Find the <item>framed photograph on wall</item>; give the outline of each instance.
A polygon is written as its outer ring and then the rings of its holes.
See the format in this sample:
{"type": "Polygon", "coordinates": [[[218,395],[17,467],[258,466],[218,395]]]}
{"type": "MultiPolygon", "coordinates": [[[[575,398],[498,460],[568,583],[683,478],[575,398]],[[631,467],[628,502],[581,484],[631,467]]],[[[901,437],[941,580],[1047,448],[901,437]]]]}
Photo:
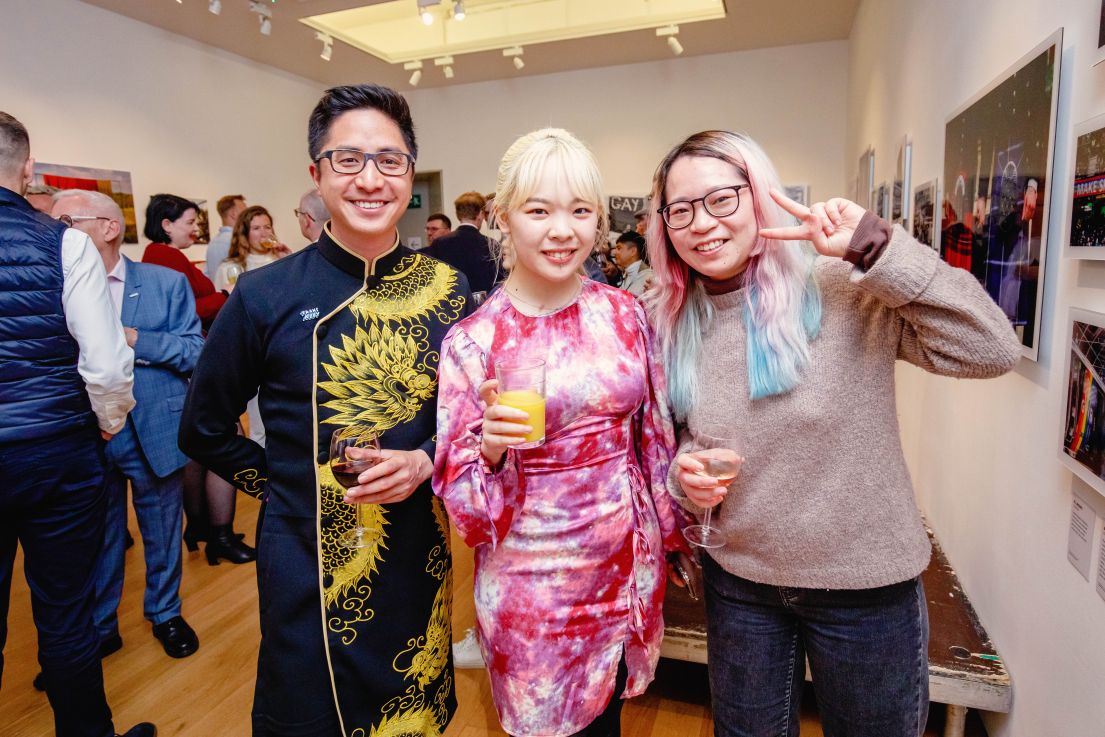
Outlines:
{"type": "Polygon", "coordinates": [[[875,168],[875,152],[873,148],[868,148],[860,158],[857,177],[858,187],[856,202],[867,210],[875,209],[876,186],[874,176],[875,168]]]}
{"type": "Polygon", "coordinates": [[[1006,314],[1022,342],[1024,355],[1034,361],[1038,357],[1048,226],[1052,205],[1050,198],[1062,40],[1061,29],[1024,56],[976,96],[953,112],[946,120],[940,247],[941,257],[951,265],[971,271],[1006,314]]]}
{"type": "Polygon", "coordinates": [[[608,199],[608,206],[610,221],[609,230],[611,234],[620,234],[627,231],[635,230],[637,221],[636,213],[647,210],[649,198],[645,196],[625,196],[611,195],[608,199]]]}
{"type": "Polygon", "coordinates": [[[1072,196],[1067,204],[1068,210],[1069,235],[1065,252],[1066,256],[1077,259],[1105,260],[1105,115],[1101,115],[1075,126],[1074,167],[1072,196]]]}
{"type": "Polygon", "coordinates": [[[34,166],[33,181],[28,193],[28,200],[38,209],[43,205],[48,213],[50,209],[49,199],[40,203],[33,198],[50,198],[54,192],[67,189],[79,189],[97,191],[109,196],[118,204],[123,213],[125,226],[124,243],[137,244],[138,240],[133,190],[130,173],[125,171],[46,163],[36,161],[34,166]]]}
{"type": "Polygon", "coordinates": [[[1071,308],[1066,335],[1066,397],[1062,419],[1063,423],[1059,456],[1062,463],[1099,493],[1105,495],[1105,315],[1077,308],[1071,308]]]}
{"type": "Polygon", "coordinates": [[[916,187],[913,193],[912,220],[912,236],[923,244],[938,250],[938,243],[937,239],[938,231],[936,227],[935,210],[937,199],[937,180],[933,179],[916,187]]]}
{"type": "Polygon", "coordinates": [[[1105,59],[1105,0],[1101,0],[1097,22],[1098,33],[1097,48],[1095,55],[1094,66],[1101,64],[1105,59]]]}
{"type": "Polygon", "coordinates": [[[898,152],[895,177],[891,192],[891,222],[907,227],[910,212],[909,203],[909,198],[911,182],[911,153],[912,145],[907,136],[898,152]]]}
{"type": "Polygon", "coordinates": [[[798,185],[783,185],[784,194],[789,198],[803,205],[810,205],[810,185],[806,184],[800,184],[798,185]]]}
{"type": "Polygon", "coordinates": [[[873,209],[882,219],[890,220],[890,202],[889,185],[885,182],[878,185],[873,209]]]}

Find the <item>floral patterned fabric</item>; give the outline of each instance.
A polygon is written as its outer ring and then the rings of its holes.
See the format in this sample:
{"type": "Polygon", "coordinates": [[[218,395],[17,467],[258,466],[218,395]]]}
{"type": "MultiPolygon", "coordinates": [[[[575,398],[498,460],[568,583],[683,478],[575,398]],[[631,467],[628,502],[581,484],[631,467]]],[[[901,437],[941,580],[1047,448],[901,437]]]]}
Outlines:
{"type": "Polygon", "coordinates": [[[503,726],[511,735],[571,735],[593,721],[612,698],[640,695],[653,677],[663,633],[662,605],[665,588],[665,550],[686,549],[680,530],[686,519],[664,489],[675,441],[660,367],[652,352],[650,334],[642,307],[628,293],[585,279],[577,301],[552,314],[532,318],[517,311],[500,289],[476,313],[452,327],[442,347],[434,491],[444,500],[451,519],[468,545],[476,548],[475,597],[480,642],[491,679],[494,699],[503,726]],[[490,469],[479,452],[483,409],[478,387],[493,374],[496,361],[521,357],[546,360],[546,442],[539,448],[508,451],[499,469],[490,469]],[[624,651],[629,676],[624,694],[612,694],[617,666],[624,651]]]}

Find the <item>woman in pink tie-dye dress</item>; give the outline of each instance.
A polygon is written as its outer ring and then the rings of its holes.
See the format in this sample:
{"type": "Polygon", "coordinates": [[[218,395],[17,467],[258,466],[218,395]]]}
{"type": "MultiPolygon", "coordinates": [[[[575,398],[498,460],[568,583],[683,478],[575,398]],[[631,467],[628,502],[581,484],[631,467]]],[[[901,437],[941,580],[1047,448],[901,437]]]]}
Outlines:
{"type": "Polygon", "coordinates": [[[551,737],[617,732],[619,700],[641,694],[653,677],[663,633],[662,607],[666,570],[665,551],[687,549],[679,531],[685,520],[665,490],[674,437],[659,366],[653,356],[644,311],[631,294],[580,277],[576,270],[590,251],[605,216],[600,192],[583,191],[572,171],[582,150],[593,167],[589,152],[567,132],[551,130],[523,136],[508,153],[500,170],[496,204],[517,262],[509,280],[473,314],[453,327],[443,344],[439,380],[438,433],[433,486],[466,543],[476,549],[475,599],[479,637],[502,727],[511,735],[551,737]],[[546,440],[540,448],[506,450],[486,438],[501,438],[501,420],[512,416],[493,405],[495,362],[523,357],[546,360],[546,440]],[[512,189],[512,166],[523,171],[527,165],[545,167],[533,193],[512,189]],[[588,230],[587,209],[594,216],[588,230]]]}

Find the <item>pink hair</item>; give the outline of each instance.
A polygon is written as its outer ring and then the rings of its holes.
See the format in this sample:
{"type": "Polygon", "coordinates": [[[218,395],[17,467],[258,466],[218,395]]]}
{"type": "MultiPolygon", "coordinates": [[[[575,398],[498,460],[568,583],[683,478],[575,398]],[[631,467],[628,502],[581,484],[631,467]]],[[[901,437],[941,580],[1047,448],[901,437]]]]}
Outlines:
{"type": "MultiPolygon", "coordinates": [[[[753,206],[758,228],[792,225],[794,219],[773,201],[768,191],[781,188],[777,174],[767,155],[753,140],[740,134],[724,131],[706,131],[693,135],[670,151],[658,168],[654,177],[646,236],[652,266],[658,277],[658,285],[648,296],[648,305],[666,358],[677,417],[683,415],[694,399],[693,369],[698,347],[712,312],[699,284],[699,278],[676,253],[658,210],[665,204],[665,188],[672,165],[682,157],[706,157],[725,161],[736,167],[747,179],[751,193],[750,202],[741,206],[753,206]]],[[[818,333],[820,321],[820,295],[812,276],[812,249],[805,243],[771,241],[757,236],[742,278],[745,291],[750,395],[755,398],[784,392],[796,386],[808,358],[808,340],[818,333]]]]}

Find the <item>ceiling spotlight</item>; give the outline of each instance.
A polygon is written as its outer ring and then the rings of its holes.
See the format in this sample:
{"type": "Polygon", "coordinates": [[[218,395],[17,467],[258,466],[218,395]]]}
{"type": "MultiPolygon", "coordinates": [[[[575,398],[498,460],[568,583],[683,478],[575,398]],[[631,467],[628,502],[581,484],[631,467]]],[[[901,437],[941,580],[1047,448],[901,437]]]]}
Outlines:
{"type": "Polygon", "coordinates": [[[218,16],[221,12],[222,4],[221,0],[210,0],[208,8],[210,13],[218,16]]]}
{"type": "Polygon", "coordinates": [[[679,25],[668,25],[670,26],[659,27],[655,29],[656,37],[667,37],[667,43],[672,52],[676,55],[680,55],[684,52],[684,48],[676,36],[679,32],[679,25]]]}
{"type": "Polygon", "coordinates": [[[520,71],[524,68],[525,64],[524,60],[521,57],[524,52],[524,48],[518,46],[503,49],[502,53],[504,57],[512,57],[512,62],[515,69],[520,71]]]}
{"type": "Polygon", "coordinates": [[[417,9],[423,23],[428,26],[433,24],[434,20],[434,15],[430,8],[440,5],[442,0],[417,0],[417,9]]]}
{"type": "Polygon", "coordinates": [[[455,21],[462,21],[466,18],[466,13],[463,0],[456,0],[453,5],[453,9],[452,16],[455,21]]]}
{"type": "Polygon", "coordinates": [[[446,79],[452,79],[454,75],[454,71],[452,67],[454,60],[452,56],[444,56],[434,59],[435,66],[444,67],[443,72],[446,79]]]}
{"type": "Polygon", "coordinates": [[[272,27],[272,11],[266,4],[257,0],[250,0],[249,7],[250,11],[258,15],[260,26],[260,33],[265,36],[271,35],[272,27]]]}
{"type": "Polygon", "coordinates": [[[322,42],[323,46],[322,50],[320,54],[320,58],[327,62],[331,61],[333,48],[333,39],[328,34],[321,32],[316,32],[315,36],[318,41],[322,42]]]}
{"type": "Polygon", "coordinates": [[[410,86],[417,86],[421,80],[422,74],[422,60],[408,62],[404,64],[404,69],[408,71],[413,71],[409,79],[410,86]]]}

